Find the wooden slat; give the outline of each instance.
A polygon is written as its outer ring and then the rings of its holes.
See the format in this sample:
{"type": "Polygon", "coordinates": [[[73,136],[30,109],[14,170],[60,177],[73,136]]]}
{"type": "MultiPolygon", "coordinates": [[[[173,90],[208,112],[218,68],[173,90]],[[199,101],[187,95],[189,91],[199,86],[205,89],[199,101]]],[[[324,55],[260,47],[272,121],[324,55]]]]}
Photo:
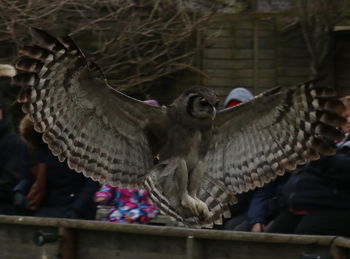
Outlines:
{"type": "Polygon", "coordinates": [[[212,58],[219,59],[217,58],[224,59],[251,59],[253,56],[253,50],[249,49],[236,51],[235,50],[223,49],[205,49],[203,54],[203,58],[212,58]]]}
{"type": "Polygon", "coordinates": [[[312,254],[325,257],[331,254],[333,246],[344,249],[344,259],[349,259],[349,242],[342,237],[256,233],[214,230],[200,230],[176,227],[150,226],[138,224],[119,224],[106,222],[48,218],[15,216],[0,216],[0,229],[1,251],[2,257],[18,259],[33,258],[53,258],[62,253],[63,243],[68,240],[58,240],[53,243],[48,243],[40,248],[34,245],[33,238],[39,230],[44,233],[57,234],[59,229],[63,228],[71,232],[75,239],[74,253],[76,259],[113,258],[133,259],[137,258],[150,259],[180,259],[184,258],[193,259],[198,258],[227,259],[231,258],[240,259],[248,259],[252,258],[259,259],[292,259],[299,258],[301,254],[312,254]]]}
{"type": "Polygon", "coordinates": [[[205,69],[204,72],[209,76],[212,78],[220,78],[224,77],[229,78],[245,78],[245,77],[249,78],[253,76],[253,69],[205,69]]]}
{"type": "Polygon", "coordinates": [[[277,70],[278,75],[283,76],[307,77],[310,75],[310,71],[309,67],[279,67],[277,70]]]}
{"type": "Polygon", "coordinates": [[[276,75],[276,73],[275,69],[258,69],[257,72],[258,78],[263,79],[268,79],[266,78],[273,79],[274,79],[276,75]]]}
{"type": "Polygon", "coordinates": [[[312,78],[308,77],[284,77],[280,76],[279,78],[278,76],[278,85],[281,86],[289,86],[301,83],[306,81],[312,78]]]}
{"type": "Polygon", "coordinates": [[[238,63],[236,60],[212,59],[203,59],[203,68],[206,69],[212,69],[210,68],[217,69],[241,69],[252,68],[252,60],[240,60],[238,63]]]}
{"type": "Polygon", "coordinates": [[[276,51],[278,51],[278,55],[283,57],[286,58],[309,58],[309,55],[306,49],[307,48],[292,48],[288,47],[290,48],[280,48],[276,51]]]}

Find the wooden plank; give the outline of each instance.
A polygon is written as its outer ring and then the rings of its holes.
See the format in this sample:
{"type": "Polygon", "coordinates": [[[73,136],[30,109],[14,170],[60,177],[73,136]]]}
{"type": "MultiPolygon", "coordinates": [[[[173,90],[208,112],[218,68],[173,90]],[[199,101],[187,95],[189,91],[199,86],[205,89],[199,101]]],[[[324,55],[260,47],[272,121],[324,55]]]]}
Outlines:
{"type": "Polygon", "coordinates": [[[300,49],[302,48],[278,48],[277,50],[278,56],[286,58],[309,58],[309,55],[306,48],[300,49]]]}
{"type": "MultiPolygon", "coordinates": [[[[282,83],[284,85],[292,85],[307,80],[310,75],[310,66],[309,55],[302,39],[300,31],[296,30],[292,31],[287,34],[276,31],[275,20],[262,20],[252,15],[249,19],[244,20],[245,29],[240,28],[235,19],[222,20],[223,24],[229,21],[236,24],[232,27],[225,27],[229,30],[233,30],[233,34],[232,38],[227,37],[217,39],[216,45],[209,46],[213,49],[205,49],[204,53],[203,66],[204,70],[214,77],[206,80],[207,84],[213,87],[227,87],[231,88],[235,83],[241,83],[242,78],[244,85],[256,85],[257,89],[255,92],[259,92],[275,86],[282,83]],[[232,70],[243,69],[253,69],[253,73],[252,78],[248,78],[251,72],[242,71],[230,72],[231,68],[232,70]],[[256,26],[254,35],[254,22],[256,26]],[[225,71],[216,71],[221,69],[225,71]],[[221,47],[222,51],[218,51],[221,47]]],[[[228,92],[224,90],[222,94],[228,92]]]]}
{"type": "Polygon", "coordinates": [[[251,87],[253,86],[253,82],[252,78],[235,78],[237,79],[233,79],[232,87],[233,85],[233,87],[242,86],[251,86],[251,87]]]}
{"type": "Polygon", "coordinates": [[[274,79],[276,75],[276,73],[275,69],[259,69],[258,68],[257,73],[259,79],[265,78],[265,79],[269,78],[270,79],[274,79]]]}
{"type": "Polygon", "coordinates": [[[233,27],[242,29],[251,30],[253,29],[253,20],[256,20],[259,24],[259,28],[262,30],[266,31],[273,30],[273,22],[267,22],[260,19],[251,19],[248,17],[244,17],[246,18],[242,20],[240,19],[231,19],[219,18],[215,20],[213,19],[207,23],[207,28],[214,29],[221,29],[219,28],[229,29],[233,27]]]}
{"type": "Polygon", "coordinates": [[[233,31],[233,36],[239,38],[252,38],[253,36],[253,32],[250,30],[246,30],[238,29],[233,31]]]}
{"type": "Polygon", "coordinates": [[[273,38],[274,36],[274,31],[272,26],[271,30],[263,30],[259,29],[258,32],[259,39],[260,38],[273,38]]]}
{"type": "Polygon", "coordinates": [[[263,59],[265,60],[260,59],[258,65],[258,67],[256,67],[260,70],[265,69],[270,69],[275,70],[275,60],[273,59],[263,59]]]}
{"type": "Polygon", "coordinates": [[[233,48],[234,46],[235,40],[232,38],[219,38],[219,37],[217,38],[209,39],[209,41],[206,45],[205,48],[211,48],[222,49],[233,48]]]}
{"type": "Polygon", "coordinates": [[[278,75],[281,76],[290,76],[303,77],[307,77],[310,75],[310,71],[309,68],[297,67],[278,67],[277,70],[278,75]]]}
{"type": "Polygon", "coordinates": [[[205,69],[204,71],[209,77],[214,78],[220,78],[224,77],[231,78],[245,78],[245,77],[249,78],[253,76],[253,69],[205,69]]]}
{"type": "Polygon", "coordinates": [[[232,49],[251,49],[253,45],[253,39],[249,39],[233,38],[234,37],[228,38],[221,38],[217,37],[219,38],[214,38],[210,40],[209,41],[206,45],[205,48],[209,48],[232,49]]]}
{"type": "Polygon", "coordinates": [[[259,29],[262,30],[268,31],[269,30],[274,31],[274,24],[275,24],[274,20],[269,20],[257,19],[259,23],[259,29]]]}
{"type": "Polygon", "coordinates": [[[278,79],[278,85],[283,86],[287,86],[294,85],[305,82],[306,81],[310,79],[310,77],[289,77],[279,76],[278,79]]]}
{"type": "Polygon", "coordinates": [[[261,49],[263,50],[259,50],[258,54],[258,58],[261,59],[273,59],[271,60],[275,59],[275,50],[273,49],[261,49]]]}
{"type": "Polygon", "coordinates": [[[219,27],[226,28],[232,28],[232,24],[236,24],[237,27],[244,29],[251,29],[253,25],[252,26],[252,21],[250,18],[246,17],[243,19],[238,18],[240,17],[235,17],[231,15],[216,15],[218,16],[214,16],[208,23],[208,28],[221,28],[219,27]]]}
{"type": "Polygon", "coordinates": [[[310,67],[310,59],[306,58],[290,58],[282,57],[278,56],[276,62],[277,60],[277,66],[297,67],[303,67],[305,68],[310,67]]]}
{"type": "Polygon", "coordinates": [[[269,49],[273,48],[275,44],[275,41],[274,37],[269,37],[271,38],[259,38],[259,40],[258,45],[259,49],[269,49]]]}
{"type": "Polygon", "coordinates": [[[203,81],[203,85],[206,86],[210,87],[215,86],[231,86],[233,84],[233,80],[230,78],[204,78],[203,81]]]}
{"type": "Polygon", "coordinates": [[[248,60],[233,60],[213,59],[209,59],[205,58],[207,59],[203,59],[203,69],[243,69],[252,68],[252,60],[246,59],[248,60]]]}
{"type": "Polygon", "coordinates": [[[279,42],[278,42],[280,46],[282,46],[294,48],[304,48],[306,47],[305,42],[303,39],[301,34],[297,36],[299,37],[280,37],[279,42]]]}
{"type": "Polygon", "coordinates": [[[203,57],[206,58],[212,58],[219,59],[217,58],[224,59],[251,59],[253,56],[253,50],[249,49],[236,51],[235,50],[223,49],[205,49],[203,52],[203,57]]]}
{"type": "MultiPolygon", "coordinates": [[[[266,89],[266,90],[277,86],[275,80],[275,78],[273,77],[271,78],[259,78],[257,81],[257,89],[259,88],[263,88],[266,89]]],[[[255,90],[257,91],[259,90],[255,90]]]]}
{"type": "Polygon", "coordinates": [[[203,81],[203,85],[213,88],[212,87],[218,88],[216,87],[223,88],[221,87],[228,88],[232,88],[240,86],[245,86],[252,87],[253,85],[253,79],[251,78],[215,78],[211,79],[204,79],[203,81]]]}
{"type": "Polygon", "coordinates": [[[225,29],[227,28],[222,28],[220,29],[208,29],[204,30],[204,35],[215,35],[215,37],[222,38],[230,38],[234,36],[234,33],[231,28],[225,29]]]}
{"type": "Polygon", "coordinates": [[[236,38],[235,37],[233,47],[239,49],[251,49],[253,46],[253,39],[236,38]]]}

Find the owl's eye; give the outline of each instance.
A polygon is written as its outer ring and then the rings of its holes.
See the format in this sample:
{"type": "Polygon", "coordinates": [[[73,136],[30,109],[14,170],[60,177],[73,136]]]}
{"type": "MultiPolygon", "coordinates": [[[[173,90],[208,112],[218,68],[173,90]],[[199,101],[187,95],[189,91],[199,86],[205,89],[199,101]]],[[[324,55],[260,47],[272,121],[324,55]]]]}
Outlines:
{"type": "Polygon", "coordinates": [[[201,98],[199,103],[201,104],[199,105],[205,106],[210,105],[208,102],[205,98],[201,98]]]}

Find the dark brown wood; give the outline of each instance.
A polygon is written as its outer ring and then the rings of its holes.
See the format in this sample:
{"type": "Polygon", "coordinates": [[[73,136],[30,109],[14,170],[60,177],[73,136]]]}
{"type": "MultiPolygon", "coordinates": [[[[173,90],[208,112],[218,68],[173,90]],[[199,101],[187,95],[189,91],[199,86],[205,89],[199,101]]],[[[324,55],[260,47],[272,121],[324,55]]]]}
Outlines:
{"type": "Polygon", "coordinates": [[[63,227],[59,227],[58,229],[58,233],[61,237],[62,238],[60,241],[60,250],[62,257],[62,259],[75,259],[76,257],[76,242],[75,237],[74,230],[69,228],[63,227]]]}
{"type": "Polygon", "coordinates": [[[332,248],[340,254],[348,254],[350,245],[347,239],[333,236],[306,236],[275,234],[240,232],[231,231],[190,229],[175,227],[166,227],[131,224],[119,224],[106,222],[62,219],[7,216],[0,216],[0,241],[2,256],[15,259],[36,258],[43,258],[48,254],[53,259],[59,250],[59,242],[48,243],[41,247],[36,247],[31,239],[38,230],[48,233],[57,233],[62,235],[64,240],[75,239],[75,242],[69,243],[67,247],[71,245],[70,252],[76,252],[73,258],[82,259],[98,258],[149,259],[181,259],[185,258],[218,259],[230,258],[241,259],[272,259],[298,259],[301,253],[314,254],[324,256],[329,255],[332,248]],[[12,250],[11,246],[17,248],[12,250]]]}

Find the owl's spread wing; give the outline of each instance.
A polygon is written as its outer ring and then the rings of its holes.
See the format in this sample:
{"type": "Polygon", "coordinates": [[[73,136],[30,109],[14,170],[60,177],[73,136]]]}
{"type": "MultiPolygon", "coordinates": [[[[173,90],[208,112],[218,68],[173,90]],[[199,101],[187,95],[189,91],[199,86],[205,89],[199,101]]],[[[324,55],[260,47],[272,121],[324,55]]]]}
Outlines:
{"type": "Polygon", "coordinates": [[[144,128],[155,119],[160,120],[164,113],[161,108],[151,106],[123,94],[108,86],[97,66],[87,61],[84,55],[69,37],[57,39],[43,31],[33,28],[33,39],[39,42],[40,47],[36,45],[24,47],[21,51],[22,55],[16,63],[16,68],[23,72],[13,78],[13,83],[23,87],[17,100],[23,104],[23,110],[30,115],[36,130],[43,133],[43,139],[48,145],[52,152],[62,161],[66,158],[69,167],[89,177],[102,183],[109,183],[115,185],[128,185],[137,186],[152,165],[152,157],[149,144],[144,128]]]}
{"type": "Polygon", "coordinates": [[[221,182],[234,193],[239,193],[260,187],[276,178],[287,170],[292,170],[299,164],[305,163],[307,159],[318,159],[320,154],[329,155],[335,152],[333,140],[342,138],[342,134],[335,128],[345,123],[344,119],[338,114],[344,110],[343,104],[334,98],[334,92],[329,89],[314,87],[315,82],[311,81],[300,85],[288,88],[275,88],[257,97],[249,102],[233,108],[224,110],[218,113],[216,121],[217,131],[205,160],[206,166],[206,174],[221,182]]]}

